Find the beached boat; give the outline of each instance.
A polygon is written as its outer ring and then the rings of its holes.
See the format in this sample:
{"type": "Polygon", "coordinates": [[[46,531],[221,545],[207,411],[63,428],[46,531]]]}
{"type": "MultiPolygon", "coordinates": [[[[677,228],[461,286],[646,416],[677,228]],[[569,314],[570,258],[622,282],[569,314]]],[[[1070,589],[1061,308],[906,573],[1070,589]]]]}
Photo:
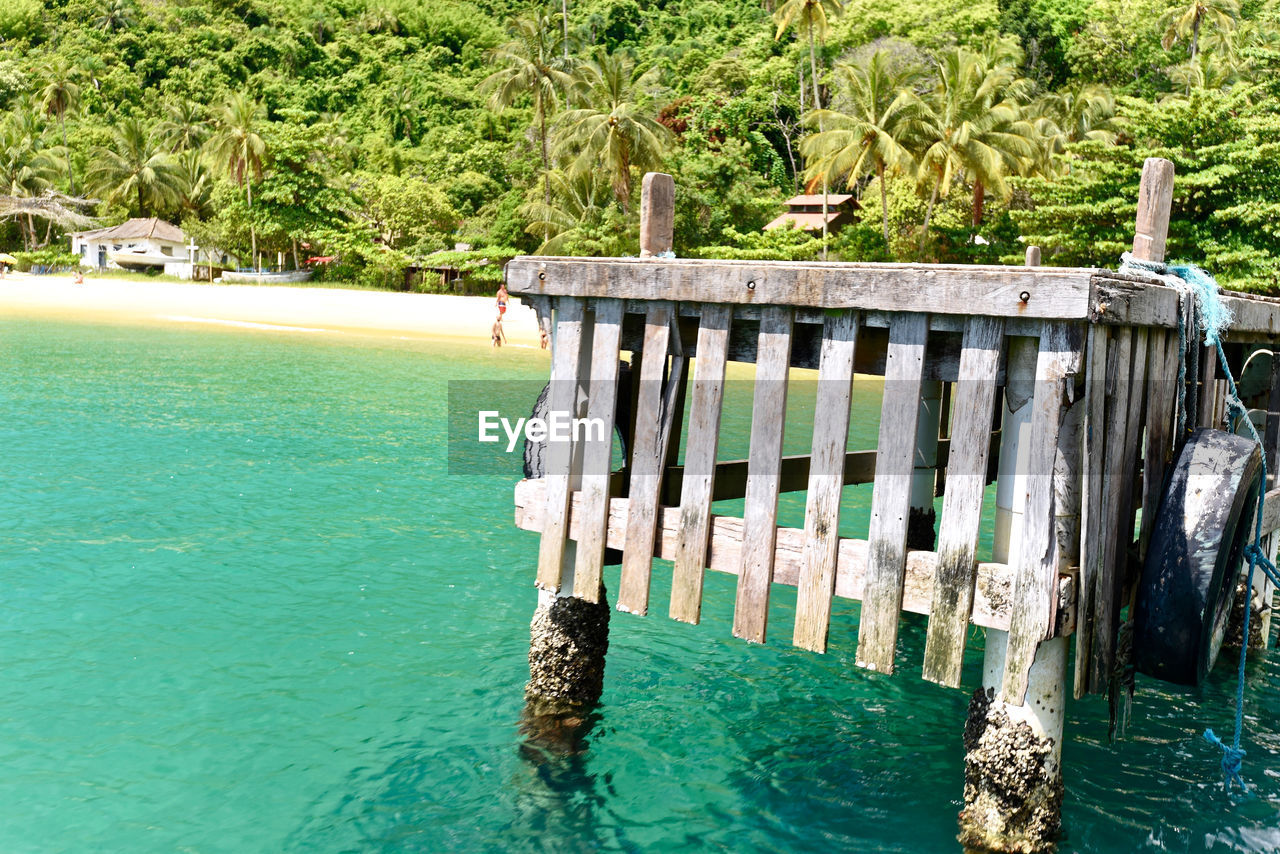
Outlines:
{"type": "Polygon", "coordinates": [[[256,284],[263,285],[299,283],[309,281],[313,275],[313,271],[307,270],[292,270],[280,272],[224,271],[221,276],[222,283],[235,284],[256,284]]]}

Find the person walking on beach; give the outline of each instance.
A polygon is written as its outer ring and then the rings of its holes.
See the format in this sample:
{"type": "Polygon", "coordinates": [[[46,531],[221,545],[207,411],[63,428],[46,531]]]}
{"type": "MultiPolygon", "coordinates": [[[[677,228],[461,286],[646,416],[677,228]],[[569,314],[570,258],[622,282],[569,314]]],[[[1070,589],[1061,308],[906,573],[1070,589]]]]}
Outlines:
{"type": "Polygon", "coordinates": [[[509,297],[508,292],[505,287],[505,283],[501,284],[497,293],[497,299],[498,321],[500,322],[507,309],[507,305],[509,297]]]}

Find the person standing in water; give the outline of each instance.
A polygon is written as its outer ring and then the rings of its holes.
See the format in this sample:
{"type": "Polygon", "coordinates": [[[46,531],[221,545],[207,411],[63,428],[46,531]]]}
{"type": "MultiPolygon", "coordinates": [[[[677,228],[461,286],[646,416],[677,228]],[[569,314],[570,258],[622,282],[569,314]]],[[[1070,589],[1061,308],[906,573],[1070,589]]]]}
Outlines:
{"type": "Polygon", "coordinates": [[[491,330],[491,338],[493,350],[501,347],[506,340],[504,331],[502,325],[502,319],[500,314],[495,320],[491,330]]]}

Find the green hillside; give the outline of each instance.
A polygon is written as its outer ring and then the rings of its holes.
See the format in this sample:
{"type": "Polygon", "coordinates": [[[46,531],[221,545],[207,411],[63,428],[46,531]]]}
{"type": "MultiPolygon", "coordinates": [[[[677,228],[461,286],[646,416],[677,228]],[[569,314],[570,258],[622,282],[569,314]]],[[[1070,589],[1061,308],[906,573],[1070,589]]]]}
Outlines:
{"type": "Polygon", "coordinates": [[[639,175],[660,167],[678,181],[676,251],[684,256],[813,259],[824,252],[821,237],[760,229],[796,190],[855,192],[861,203],[859,222],[832,235],[825,251],[842,260],[1008,261],[1020,258],[1024,241],[1043,245],[1047,264],[1114,264],[1130,234],[1140,163],[1153,154],[1171,158],[1179,171],[1169,255],[1202,263],[1232,287],[1280,291],[1280,8],[1275,1],[1200,0],[1191,5],[1141,0],[847,0],[570,0],[541,6],[498,0],[6,0],[0,7],[0,250],[66,249],[62,236],[86,215],[106,224],[131,216],[164,216],[199,240],[250,259],[255,245],[266,260],[322,255],[338,259],[325,275],[354,283],[403,287],[409,265],[459,266],[469,287],[489,287],[503,258],[518,253],[635,254],[639,175]]]}

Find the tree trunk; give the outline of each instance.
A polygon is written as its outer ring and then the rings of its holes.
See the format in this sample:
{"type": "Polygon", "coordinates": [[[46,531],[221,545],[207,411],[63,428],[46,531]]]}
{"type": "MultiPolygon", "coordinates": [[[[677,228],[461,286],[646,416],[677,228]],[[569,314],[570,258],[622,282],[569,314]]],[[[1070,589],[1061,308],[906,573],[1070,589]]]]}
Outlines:
{"type": "Polygon", "coordinates": [[[566,60],[569,58],[569,44],[568,27],[567,0],[562,0],[563,39],[563,55],[566,60]]]}
{"type": "Polygon", "coordinates": [[[885,182],[885,164],[881,161],[877,161],[876,165],[878,178],[880,183],[880,190],[882,206],[882,228],[886,251],[889,249],[889,229],[887,209],[887,190],[885,182]]]}
{"type": "Polygon", "coordinates": [[[147,216],[144,201],[144,195],[140,182],[137,191],[139,211],[139,216],[144,218],[147,216]]]}
{"type": "Polygon", "coordinates": [[[256,236],[256,229],[252,215],[252,204],[251,179],[247,179],[245,184],[250,223],[251,235],[251,264],[256,272],[261,272],[259,263],[256,236]]]}
{"type": "MultiPolygon", "coordinates": [[[[821,105],[816,64],[816,57],[812,17],[808,24],[808,33],[811,73],[814,98],[813,102],[815,111],[821,109],[821,105]]],[[[822,212],[823,216],[822,231],[822,260],[827,261],[828,235],[828,179],[824,173],[822,193],[823,197],[822,212]]],[[[819,126],[819,134],[823,130],[821,120],[819,126]]]]}
{"type": "Polygon", "coordinates": [[[298,250],[298,242],[295,236],[292,239],[292,250],[294,265],[294,269],[296,270],[300,269],[298,250]]]}
{"type": "MultiPolygon", "coordinates": [[[[544,189],[544,219],[547,219],[550,208],[551,194],[549,179],[549,156],[547,136],[545,106],[541,97],[538,97],[538,106],[540,144],[543,167],[544,189]]],[[[544,243],[550,239],[550,223],[544,225],[544,243]]]]}
{"type": "Polygon", "coordinates": [[[937,199],[940,180],[934,185],[927,208],[923,224],[922,232],[919,247],[920,252],[923,253],[924,248],[927,238],[927,234],[933,209],[937,199]]]}
{"type": "Polygon", "coordinates": [[[74,179],[72,165],[72,160],[67,145],[64,116],[63,112],[59,111],[59,122],[61,133],[62,145],[67,157],[68,176],[69,184],[69,195],[75,197],[74,179]]]}
{"type": "Polygon", "coordinates": [[[984,211],[985,195],[985,188],[981,179],[975,179],[973,190],[972,219],[972,225],[976,232],[982,221],[984,211]]]}
{"type": "Polygon", "coordinates": [[[1198,49],[1198,37],[1201,25],[1201,16],[1197,14],[1193,19],[1193,30],[1190,53],[1190,60],[1194,61],[1197,55],[1198,49]]]}

